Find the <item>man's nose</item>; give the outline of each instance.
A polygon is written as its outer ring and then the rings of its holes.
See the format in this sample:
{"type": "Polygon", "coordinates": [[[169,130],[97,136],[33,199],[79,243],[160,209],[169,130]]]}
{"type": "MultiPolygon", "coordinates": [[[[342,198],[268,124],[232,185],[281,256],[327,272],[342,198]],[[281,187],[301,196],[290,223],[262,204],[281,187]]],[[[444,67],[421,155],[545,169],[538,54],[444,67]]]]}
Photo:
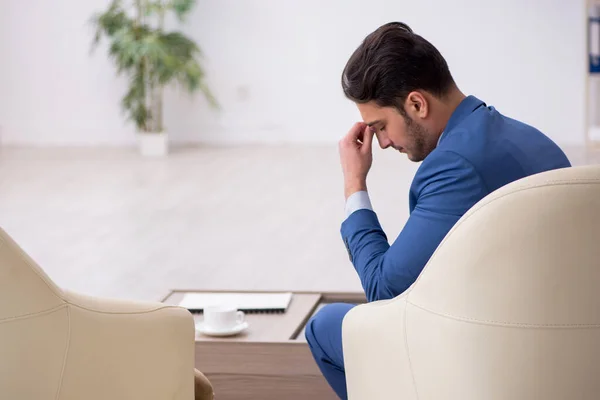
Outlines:
{"type": "Polygon", "coordinates": [[[391,146],[392,144],[391,140],[387,137],[383,135],[377,135],[377,137],[379,144],[382,149],[385,149],[391,146]]]}

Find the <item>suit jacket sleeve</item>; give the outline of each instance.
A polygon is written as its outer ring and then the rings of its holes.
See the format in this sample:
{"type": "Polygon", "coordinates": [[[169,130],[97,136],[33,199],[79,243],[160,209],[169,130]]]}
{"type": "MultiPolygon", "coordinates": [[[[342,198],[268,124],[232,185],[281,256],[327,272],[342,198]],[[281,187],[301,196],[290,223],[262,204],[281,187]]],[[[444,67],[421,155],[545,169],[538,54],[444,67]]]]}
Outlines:
{"type": "Polygon", "coordinates": [[[423,163],[417,173],[411,188],[411,195],[417,200],[406,224],[391,247],[374,211],[364,209],[355,211],[342,224],[341,233],[353,264],[359,276],[368,301],[394,298],[413,284],[435,250],[444,237],[463,214],[488,193],[479,175],[471,163],[456,153],[447,151],[434,151],[423,163]]]}

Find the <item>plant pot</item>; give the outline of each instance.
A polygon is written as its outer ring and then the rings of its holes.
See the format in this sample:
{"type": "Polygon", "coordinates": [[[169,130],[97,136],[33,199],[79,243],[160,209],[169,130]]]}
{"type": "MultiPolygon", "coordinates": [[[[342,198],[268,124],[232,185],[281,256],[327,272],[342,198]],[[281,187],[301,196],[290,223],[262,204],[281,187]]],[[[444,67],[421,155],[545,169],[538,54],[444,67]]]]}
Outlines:
{"type": "Polygon", "coordinates": [[[140,152],[143,156],[158,157],[167,155],[168,151],[168,134],[165,132],[138,132],[138,141],[140,152]]]}

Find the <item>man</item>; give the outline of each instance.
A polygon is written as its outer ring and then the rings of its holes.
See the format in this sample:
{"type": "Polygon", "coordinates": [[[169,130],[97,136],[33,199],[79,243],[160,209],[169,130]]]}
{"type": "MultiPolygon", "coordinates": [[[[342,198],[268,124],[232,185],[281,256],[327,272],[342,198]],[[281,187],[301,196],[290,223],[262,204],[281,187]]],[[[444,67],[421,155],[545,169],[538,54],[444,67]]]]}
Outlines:
{"type": "MultiPolygon", "coordinates": [[[[406,24],[394,22],[384,25],[369,35],[351,56],[342,74],[342,84],[345,95],[357,104],[363,121],[355,124],[340,142],[339,149],[344,178],[347,218],[341,226],[341,235],[369,302],[397,297],[412,285],[443,238],[462,215],[481,199],[502,186],[526,176],[548,170],[571,166],[562,150],[537,129],[503,115],[474,96],[465,96],[457,87],[442,56],[432,44],[412,31],[406,24]],[[366,178],[372,162],[371,144],[375,135],[381,148],[392,148],[406,154],[410,161],[422,162],[414,178],[409,193],[410,217],[391,247],[371,206],[367,191],[366,178]]],[[[347,397],[343,362],[341,329],[344,316],[354,306],[347,304],[333,304],[324,308],[308,322],[306,336],[314,357],[326,379],[340,398],[347,397]]]]}

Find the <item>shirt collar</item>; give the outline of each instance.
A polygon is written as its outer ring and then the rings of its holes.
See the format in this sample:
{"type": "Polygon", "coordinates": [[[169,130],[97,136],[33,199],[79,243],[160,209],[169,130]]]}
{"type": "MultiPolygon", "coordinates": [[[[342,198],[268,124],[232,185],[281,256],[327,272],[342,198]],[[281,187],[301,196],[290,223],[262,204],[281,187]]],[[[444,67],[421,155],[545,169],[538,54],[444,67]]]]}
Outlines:
{"type": "Polygon", "coordinates": [[[451,116],[445,128],[440,136],[438,140],[438,146],[441,141],[445,133],[451,130],[461,123],[464,118],[471,114],[475,110],[482,106],[487,106],[484,102],[474,96],[470,95],[463,99],[454,111],[451,116]]]}

